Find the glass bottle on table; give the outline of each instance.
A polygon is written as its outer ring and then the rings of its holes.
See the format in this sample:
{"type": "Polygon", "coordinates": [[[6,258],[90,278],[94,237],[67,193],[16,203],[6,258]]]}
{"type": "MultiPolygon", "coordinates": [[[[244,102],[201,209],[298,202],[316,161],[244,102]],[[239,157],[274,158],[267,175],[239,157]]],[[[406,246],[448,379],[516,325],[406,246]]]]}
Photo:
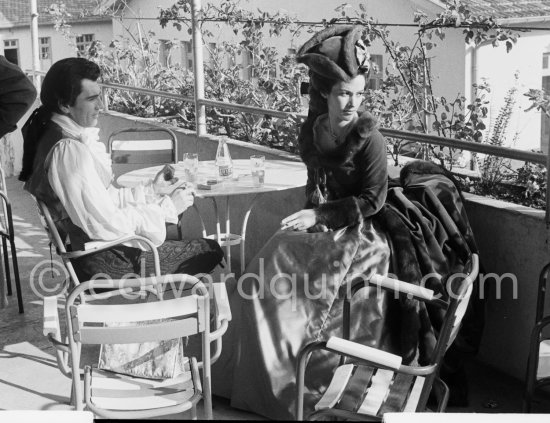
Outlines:
{"type": "Polygon", "coordinates": [[[216,154],[215,164],[217,169],[218,177],[223,180],[231,178],[233,174],[233,164],[227,143],[227,137],[221,137],[218,146],[216,154]]]}

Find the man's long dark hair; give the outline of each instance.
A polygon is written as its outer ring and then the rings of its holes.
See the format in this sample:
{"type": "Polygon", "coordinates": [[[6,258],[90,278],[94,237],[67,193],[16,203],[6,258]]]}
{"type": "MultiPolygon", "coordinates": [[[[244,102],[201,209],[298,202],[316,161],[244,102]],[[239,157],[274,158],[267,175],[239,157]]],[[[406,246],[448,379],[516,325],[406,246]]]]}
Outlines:
{"type": "Polygon", "coordinates": [[[82,79],[98,80],[100,73],[100,69],[98,65],[86,59],[70,57],[54,63],[46,74],[42,83],[40,98],[42,105],[33,112],[22,128],[24,143],[23,165],[19,180],[27,181],[32,174],[34,160],[40,139],[53,113],[61,113],[60,106],[65,105],[73,106],[82,89],[81,83],[82,79]]]}

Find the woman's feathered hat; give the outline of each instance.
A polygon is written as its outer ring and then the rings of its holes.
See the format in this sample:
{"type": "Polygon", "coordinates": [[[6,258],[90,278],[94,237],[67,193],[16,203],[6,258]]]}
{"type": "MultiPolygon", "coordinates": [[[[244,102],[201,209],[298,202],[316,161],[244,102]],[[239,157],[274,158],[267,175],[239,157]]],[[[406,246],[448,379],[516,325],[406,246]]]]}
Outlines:
{"type": "Polygon", "coordinates": [[[364,43],[361,38],[362,31],[362,27],[357,25],[337,25],[323,29],[316,34],[299,49],[296,59],[299,63],[303,63],[308,66],[310,70],[326,78],[341,80],[347,82],[352,78],[359,74],[368,73],[370,66],[369,60],[370,56],[364,43]]]}

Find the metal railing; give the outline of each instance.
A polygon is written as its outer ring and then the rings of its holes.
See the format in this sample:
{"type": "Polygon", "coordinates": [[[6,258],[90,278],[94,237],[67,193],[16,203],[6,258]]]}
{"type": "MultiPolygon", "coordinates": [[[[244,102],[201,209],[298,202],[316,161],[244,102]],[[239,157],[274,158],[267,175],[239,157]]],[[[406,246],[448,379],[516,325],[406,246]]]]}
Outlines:
{"type": "MultiPolygon", "coordinates": [[[[548,170],[550,167],[550,147],[548,155],[540,153],[526,151],[510,148],[479,143],[419,133],[386,128],[381,128],[380,132],[387,137],[396,138],[426,144],[448,147],[479,153],[544,165],[548,170]]],[[[179,94],[117,84],[103,82],[99,84],[103,91],[104,107],[108,110],[108,102],[107,89],[125,90],[155,97],[174,99],[204,107],[215,107],[240,112],[284,119],[286,118],[305,119],[306,115],[302,113],[295,113],[225,102],[216,100],[201,99],[197,100],[192,97],[186,97],[179,94]]],[[[550,196],[547,191],[546,202],[546,223],[550,228],[550,196]]],[[[32,74],[36,82],[38,74],[43,76],[46,72],[27,70],[27,73],[32,74]]],[[[550,185],[550,172],[547,171],[547,190],[550,185]]]]}
{"type": "MultiPolygon", "coordinates": [[[[491,145],[432,135],[386,128],[381,128],[380,132],[387,137],[397,138],[422,143],[454,148],[472,152],[492,155],[500,157],[530,162],[544,165],[548,165],[548,156],[542,153],[538,153],[498,146],[491,145]]],[[[215,107],[245,113],[267,116],[284,119],[289,118],[305,119],[307,114],[287,112],[214,100],[202,99],[198,104],[209,107],[215,107]]],[[[185,97],[177,94],[110,83],[100,83],[101,88],[122,89],[147,95],[180,100],[184,102],[194,103],[195,99],[191,97],[185,97]]],[[[104,102],[107,109],[108,103],[104,102]]]]}

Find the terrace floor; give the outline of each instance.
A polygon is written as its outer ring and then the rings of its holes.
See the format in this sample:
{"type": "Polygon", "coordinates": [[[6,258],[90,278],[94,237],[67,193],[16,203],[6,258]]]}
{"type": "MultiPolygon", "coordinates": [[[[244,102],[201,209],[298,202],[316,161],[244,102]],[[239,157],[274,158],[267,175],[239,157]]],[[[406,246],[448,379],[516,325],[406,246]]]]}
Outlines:
{"type": "MultiPolygon", "coordinates": [[[[45,286],[29,284],[31,272],[48,271],[57,271],[55,254],[53,268],[50,264],[50,251],[47,238],[40,224],[34,204],[29,195],[23,191],[22,184],[15,178],[7,178],[8,194],[12,204],[15,229],[17,236],[17,248],[24,299],[25,314],[18,314],[15,294],[8,298],[9,303],[7,307],[0,310],[0,410],[69,410],[68,400],[70,389],[70,381],[61,374],[56,366],[53,350],[42,333],[42,305],[41,294],[51,295],[56,292],[45,292],[55,285],[55,277],[45,286]]],[[[521,413],[521,398],[523,386],[521,382],[475,361],[466,364],[469,383],[469,402],[467,407],[449,407],[447,411],[457,413],[521,413]]],[[[250,420],[263,419],[259,416],[232,408],[227,400],[220,398],[214,398],[214,419],[235,420],[250,420]]],[[[550,413],[550,394],[539,398],[534,405],[534,411],[538,413],[550,413]]]]}

